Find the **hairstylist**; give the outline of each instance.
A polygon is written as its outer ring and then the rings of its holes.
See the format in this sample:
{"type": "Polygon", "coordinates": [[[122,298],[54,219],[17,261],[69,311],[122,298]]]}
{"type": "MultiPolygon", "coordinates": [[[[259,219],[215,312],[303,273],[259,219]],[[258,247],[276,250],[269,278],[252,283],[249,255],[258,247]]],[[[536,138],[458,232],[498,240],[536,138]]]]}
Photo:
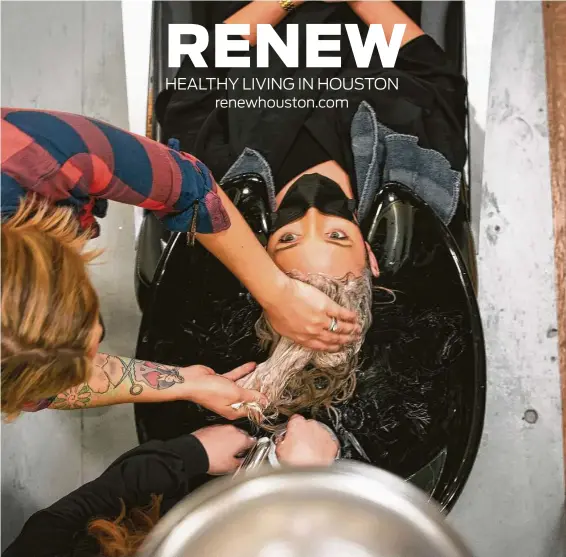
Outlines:
{"type": "MultiPolygon", "coordinates": [[[[29,519],[15,542],[4,552],[3,557],[121,557],[132,556],[156,522],[191,491],[195,479],[206,474],[219,475],[234,472],[242,461],[237,457],[254,443],[245,433],[230,425],[207,427],[185,436],[167,441],[151,441],[125,454],[115,462],[97,479],[83,486],[46,509],[35,514],[29,519]]],[[[284,442],[277,447],[278,460],[285,465],[300,466],[326,466],[333,462],[338,450],[337,444],[326,429],[317,422],[297,415],[290,419],[284,442]]]]}
{"type": "Polygon", "coordinates": [[[80,253],[87,237],[79,235],[79,221],[84,231],[94,222],[89,213],[97,199],[115,200],[155,211],[169,229],[195,237],[239,278],[265,310],[273,327],[284,336],[317,350],[334,351],[360,331],[353,312],[343,309],[315,288],[286,276],[269,258],[233,204],[215,182],[207,168],[193,157],[87,117],[69,114],[34,110],[2,109],[2,125],[2,411],[9,414],[45,407],[78,408],[136,401],[149,402],[182,398],[192,400],[233,419],[240,415],[230,405],[259,397],[238,387],[232,382],[253,370],[253,364],[244,365],[223,378],[201,365],[180,369],[97,354],[102,334],[98,302],[84,264],[94,256],[80,253]],[[340,323],[340,334],[327,330],[336,318],[340,323]],[[31,195],[44,201],[40,204],[21,201],[31,195]],[[79,219],[71,219],[71,210],[79,219]]]}

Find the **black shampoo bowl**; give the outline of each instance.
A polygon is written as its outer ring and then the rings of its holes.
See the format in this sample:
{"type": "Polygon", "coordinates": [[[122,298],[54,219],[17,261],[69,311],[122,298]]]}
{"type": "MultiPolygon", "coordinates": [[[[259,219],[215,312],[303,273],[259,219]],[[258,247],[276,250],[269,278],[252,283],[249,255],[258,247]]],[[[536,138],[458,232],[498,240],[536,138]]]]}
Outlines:
{"type": "MultiPolygon", "coordinates": [[[[366,338],[356,392],[351,400],[337,407],[331,416],[317,416],[333,428],[340,438],[344,456],[372,463],[408,479],[423,488],[448,511],[454,504],[466,481],[476,456],[482,429],[485,399],[485,356],[481,323],[468,266],[453,236],[426,205],[401,186],[392,183],[378,193],[371,216],[362,226],[379,261],[382,274],[376,285],[385,288],[376,290],[373,310],[374,322],[366,338]]],[[[221,374],[247,361],[259,361],[266,357],[257,346],[253,326],[261,311],[243,286],[215,259],[200,246],[188,247],[184,234],[171,237],[158,266],[149,294],[141,326],[136,358],[183,366],[203,363],[221,374]]],[[[140,441],[171,438],[224,420],[186,401],[157,404],[136,404],[136,420],[140,441]]],[[[251,428],[246,421],[240,427],[251,428]]]]}

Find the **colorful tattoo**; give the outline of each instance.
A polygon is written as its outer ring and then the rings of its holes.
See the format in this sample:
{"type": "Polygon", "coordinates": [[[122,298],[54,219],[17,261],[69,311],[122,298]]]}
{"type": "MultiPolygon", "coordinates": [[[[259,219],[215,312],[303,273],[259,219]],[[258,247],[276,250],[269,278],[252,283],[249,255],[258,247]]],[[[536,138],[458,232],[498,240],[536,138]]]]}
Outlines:
{"type": "Polygon", "coordinates": [[[169,388],[178,383],[183,383],[184,379],[180,374],[178,369],[167,366],[163,366],[150,362],[140,362],[139,372],[138,372],[144,382],[152,388],[159,390],[169,388]]]}
{"type": "Polygon", "coordinates": [[[77,409],[86,408],[91,400],[91,392],[89,387],[86,383],[77,387],[73,387],[59,394],[51,404],[51,408],[58,409],[77,409]]]}
{"type": "Polygon", "coordinates": [[[49,406],[54,409],[74,409],[87,408],[91,404],[93,397],[103,395],[110,397],[117,395],[117,389],[124,383],[129,386],[129,393],[133,396],[140,396],[146,388],[157,390],[163,390],[184,382],[184,378],[177,367],[169,366],[133,359],[127,359],[100,353],[94,358],[93,372],[87,382],[60,393],[49,406]]]}

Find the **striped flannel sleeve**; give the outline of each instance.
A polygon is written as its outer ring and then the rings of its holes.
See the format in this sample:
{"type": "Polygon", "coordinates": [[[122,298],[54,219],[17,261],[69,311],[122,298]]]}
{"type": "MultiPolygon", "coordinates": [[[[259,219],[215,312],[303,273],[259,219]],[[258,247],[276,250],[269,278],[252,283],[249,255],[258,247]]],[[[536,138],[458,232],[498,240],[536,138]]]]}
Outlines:
{"type": "Polygon", "coordinates": [[[150,139],[130,133],[100,121],[82,116],[62,112],[16,109],[2,109],[2,215],[15,212],[21,198],[31,192],[50,199],[55,203],[72,205],[81,210],[93,197],[135,205],[155,212],[169,230],[180,232],[190,231],[192,225],[196,225],[196,233],[215,233],[229,228],[230,220],[217,193],[216,182],[206,166],[190,154],[176,151],[150,139]]]}

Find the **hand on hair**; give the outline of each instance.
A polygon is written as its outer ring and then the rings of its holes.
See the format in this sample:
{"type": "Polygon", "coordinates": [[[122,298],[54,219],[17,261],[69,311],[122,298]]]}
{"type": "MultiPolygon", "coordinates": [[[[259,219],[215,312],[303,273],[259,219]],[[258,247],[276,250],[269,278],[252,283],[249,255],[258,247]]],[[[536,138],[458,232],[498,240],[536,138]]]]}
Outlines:
{"type": "Polygon", "coordinates": [[[255,402],[264,408],[267,404],[267,398],[257,391],[238,386],[235,381],[244,377],[255,369],[256,364],[252,362],[242,365],[223,375],[215,373],[211,368],[200,365],[191,366],[181,370],[184,378],[182,398],[196,403],[228,419],[232,420],[247,416],[247,407],[243,406],[236,410],[230,405],[255,402]]]}
{"type": "Polygon", "coordinates": [[[356,313],[340,306],[318,289],[306,283],[286,276],[287,281],[272,305],[264,305],[265,313],[270,324],[277,333],[313,350],[327,352],[338,352],[342,345],[351,343],[354,336],[361,334],[361,328],[357,321],[356,313]],[[329,328],[332,323],[332,318],[336,319],[337,327],[332,333],[329,328]]]}
{"type": "Polygon", "coordinates": [[[289,421],[284,439],[277,444],[276,455],[282,463],[295,466],[328,466],[334,461],[338,453],[339,446],[336,440],[322,424],[315,420],[306,420],[302,415],[293,415],[289,421]]]}
{"type": "Polygon", "coordinates": [[[215,475],[227,474],[236,470],[240,465],[242,459],[236,457],[251,448],[255,442],[255,439],[251,437],[245,432],[231,425],[215,425],[203,428],[192,433],[202,444],[207,454],[209,462],[208,474],[215,475]]]}

